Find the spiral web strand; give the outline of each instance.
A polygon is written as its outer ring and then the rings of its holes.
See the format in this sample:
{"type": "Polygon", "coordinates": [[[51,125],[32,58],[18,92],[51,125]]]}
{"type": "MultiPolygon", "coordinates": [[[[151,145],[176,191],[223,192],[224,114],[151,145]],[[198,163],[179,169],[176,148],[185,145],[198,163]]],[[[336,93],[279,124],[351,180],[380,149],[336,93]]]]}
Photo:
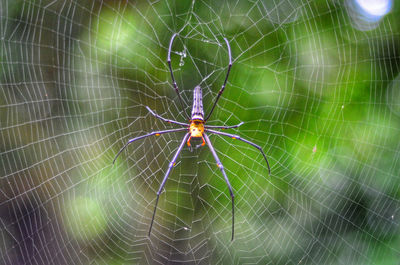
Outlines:
{"type": "Polygon", "coordinates": [[[0,264],[397,264],[400,256],[400,175],[400,99],[398,2],[381,0],[375,9],[361,5],[364,1],[241,1],[140,1],[2,0],[0,7],[0,264]],[[244,125],[228,131],[262,147],[271,165],[271,176],[260,150],[234,139],[209,134],[235,193],[235,239],[231,241],[231,199],[225,181],[207,147],[184,147],[160,197],[150,238],[148,233],[157,191],[170,162],[186,132],[170,133],[146,138],[129,145],[112,165],[116,153],[130,139],[155,131],[177,128],[154,117],[145,106],[165,118],[185,122],[191,109],[193,87],[202,86],[205,115],[209,112],[223,82],[229,62],[225,37],[232,47],[233,66],[225,90],[207,124],[212,125],[244,125]],[[174,33],[178,34],[172,47],[171,61],[185,107],[181,107],[172,85],[167,62],[168,41],[174,33]]]}

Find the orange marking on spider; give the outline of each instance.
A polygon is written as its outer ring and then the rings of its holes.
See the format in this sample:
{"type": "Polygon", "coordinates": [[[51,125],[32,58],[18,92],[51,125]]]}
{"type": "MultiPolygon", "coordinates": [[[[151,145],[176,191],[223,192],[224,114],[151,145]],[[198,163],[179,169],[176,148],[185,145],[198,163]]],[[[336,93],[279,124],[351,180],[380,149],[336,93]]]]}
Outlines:
{"type": "Polygon", "coordinates": [[[204,121],[199,119],[198,121],[197,119],[190,122],[189,131],[190,136],[187,142],[187,146],[191,146],[190,142],[192,138],[201,138],[202,140],[202,146],[206,145],[205,144],[205,141],[203,137],[204,129],[204,121]]]}

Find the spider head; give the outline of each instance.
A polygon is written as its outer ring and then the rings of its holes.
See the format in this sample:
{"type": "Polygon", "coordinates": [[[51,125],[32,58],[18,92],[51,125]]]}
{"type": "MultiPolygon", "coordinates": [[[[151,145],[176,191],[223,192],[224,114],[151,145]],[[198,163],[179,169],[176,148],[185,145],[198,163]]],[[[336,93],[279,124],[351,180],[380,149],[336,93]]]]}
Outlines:
{"type": "Polygon", "coordinates": [[[190,124],[189,130],[190,136],[187,142],[188,146],[190,146],[190,140],[193,138],[200,138],[203,140],[203,144],[201,145],[205,145],[205,142],[203,138],[204,128],[204,121],[202,120],[192,120],[190,124]]]}

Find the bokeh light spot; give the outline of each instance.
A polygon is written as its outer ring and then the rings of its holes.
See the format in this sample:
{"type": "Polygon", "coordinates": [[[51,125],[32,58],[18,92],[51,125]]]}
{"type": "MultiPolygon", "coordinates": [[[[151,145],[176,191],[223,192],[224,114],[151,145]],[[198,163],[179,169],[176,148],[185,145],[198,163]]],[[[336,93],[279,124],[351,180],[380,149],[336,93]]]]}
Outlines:
{"type": "Polygon", "coordinates": [[[387,14],[391,9],[392,4],[391,0],[355,0],[358,5],[362,10],[363,11],[372,16],[382,17],[383,16],[387,14]]]}
{"type": "Polygon", "coordinates": [[[372,30],[378,27],[383,17],[389,13],[392,7],[392,0],[348,0],[347,5],[348,14],[351,19],[353,27],[359,30],[363,31],[367,31],[372,30]]]}

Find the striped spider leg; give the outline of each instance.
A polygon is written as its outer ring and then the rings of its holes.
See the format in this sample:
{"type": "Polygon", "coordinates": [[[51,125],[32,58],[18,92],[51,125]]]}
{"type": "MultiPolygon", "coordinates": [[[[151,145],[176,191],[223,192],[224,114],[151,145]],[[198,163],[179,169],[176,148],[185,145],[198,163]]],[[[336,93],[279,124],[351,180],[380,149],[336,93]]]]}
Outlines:
{"type": "MultiPolygon", "coordinates": [[[[260,151],[264,158],[267,164],[269,175],[271,174],[270,166],[267,158],[265,154],[260,146],[248,140],[241,138],[240,136],[218,131],[207,129],[207,128],[211,128],[208,126],[206,126],[206,130],[208,132],[219,135],[225,136],[242,141],[256,148],[260,151]]],[[[221,128],[224,129],[226,128],[221,128]]]]}

